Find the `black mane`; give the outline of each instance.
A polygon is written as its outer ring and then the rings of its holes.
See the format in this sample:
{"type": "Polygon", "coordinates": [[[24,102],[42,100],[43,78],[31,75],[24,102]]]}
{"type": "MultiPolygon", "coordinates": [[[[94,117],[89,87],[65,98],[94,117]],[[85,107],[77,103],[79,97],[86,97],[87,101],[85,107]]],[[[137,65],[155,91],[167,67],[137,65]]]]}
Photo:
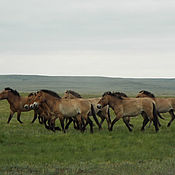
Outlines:
{"type": "Polygon", "coordinates": [[[155,98],[155,95],[152,93],[148,91],[144,90],[143,90],[138,93],[142,93],[150,97],[155,98]]]}
{"type": "Polygon", "coordinates": [[[34,92],[31,93],[27,96],[30,97],[34,95],[36,95],[36,93],[34,92]]]}
{"type": "Polygon", "coordinates": [[[78,93],[74,91],[70,90],[68,90],[64,93],[69,93],[78,98],[82,98],[82,96],[78,93]]]}
{"type": "Polygon", "coordinates": [[[17,91],[10,88],[11,87],[7,87],[4,89],[13,93],[13,94],[20,97],[20,95],[17,91]]]}
{"type": "Polygon", "coordinates": [[[124,93],[120,92],[113,92],[107,91],[109,92],[105,92],[102,96],[104,97],[106,95],[114,96],[115,97],[122,100],[124,96],[125,97],[129,97],[124,93]]]}
{"type": "Polygon", "coordinates": [[[59,99],[61,99],[61,97],[55,92],[50,90],[42,89],[43,90],[39,90],[50,95],[59,99]]]}

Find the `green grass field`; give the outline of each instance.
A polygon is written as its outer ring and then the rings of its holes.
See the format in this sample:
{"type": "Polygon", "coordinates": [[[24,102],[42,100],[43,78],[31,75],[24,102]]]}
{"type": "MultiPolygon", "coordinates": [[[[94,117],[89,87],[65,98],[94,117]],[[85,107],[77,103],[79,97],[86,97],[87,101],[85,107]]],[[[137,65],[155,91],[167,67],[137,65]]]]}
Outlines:
{"type": "MultiPolygon", "coordinates": [[[[130,133],[122,121],[120,121],[114,125],[114,129],[112,132],[108,132],[106,122],[103,126],[103,130],[99,131],[95,125],[94,130],[94,134],[90,134],[89,129],[83,134],[73,129],[73,127],[69,128],[67,133],[47,131],[37,120],[34,124],[31,124],[33,116],[33,112],[22,113],[21,120],[25,123],[21,125],[16,119],[16,115],[12,118],[11,123],[7,125],[7,121],[9,114],[9,104],[5,101],[0,101],[0,174],[25,174],[66,175],[70,174],[81,175],[148,175],[175,175],[175,121],[170,128],[165,127],[170,119],[169,114],[162,115],[167,119],[165,120],[160,120],[162,126],[159,132],[155,133],[154,127],[146,128],[145,132],[140,131],[142,120],[141,116],[132,119],[131,122],[135,126],[132,133],[130,133]]],[[[112,119],[114,115],[111,110],[112,119]]],[[[56,125],[60,125],[58,121],[56,125]]]]}

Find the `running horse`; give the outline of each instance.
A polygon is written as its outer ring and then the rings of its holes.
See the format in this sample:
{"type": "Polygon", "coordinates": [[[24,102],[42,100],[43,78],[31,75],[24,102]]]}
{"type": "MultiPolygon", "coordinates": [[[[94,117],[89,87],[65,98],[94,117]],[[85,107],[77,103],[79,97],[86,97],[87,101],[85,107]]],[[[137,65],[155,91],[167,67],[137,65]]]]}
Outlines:
{"type": "MultiPolygon", "coordinates": [[[[93,105],[94,111],[94,113],[100,117],[101,118],[101,122],[99,123],[97,120],[96,122],[99,128],[100,130],[101,128],[101,126],[105,119],[106,119],[108,125],[108,129],[110,127],[111,121],[110,117],[109,106],[105,106],[104,108],[100,109],[97,108],[97,104],[100,99],[101,98],[86,98],[88,99],[83,99],[88,101],[93,105]]],[[[65,92],[62,98],[69,99],[75,99],[77,98],[82,99],[82,96],[78,93],[74,91],[70,90],[69,90],[65,91],[65,92]]],[[[90,115],[92,115],[91,113],[90,115]]]]}
{"type": "MultiPolygon", "coordinates": [[[[46,103],[42,103],[36,108],[33,107],[33,105],[28,105],[31,104],[36,97],[37,93],[35,92],[36,93],[31,93],[28,95],[28,99],[26,104],[23,106],[27,109],[31,109],[31,110],[33,109],[37,115],[34,115],[34,117],[32,121],[33,124],[37,118],[38,116],[39,123],[42,124],[44,123],[46,129],[49,129],[53,131],[58,130],[62,130],[58,127],[53,128],[50,121],[53,115],[54,115],[50,110],[50,109],[46,103]],[[48,121],[48,126],[47,124],[48,121]]],[[[61,98],[58,96],[57,94],[57,98],[61,98]]]]}
{"type": "MultiPolygon", "coordinates": [[[[24,97],[20,96],[20,95],[17,91],[12,89],[8,87],[7,87],[1,92],[0,93],[0,100],[2,100],[6,99],[10,105],[10,114],[8,120],[7,124],[8,122],[9,124],[11,120],[15,113],[17,112],[17,119],[20,123],[24,123],[20,120],[21,112],[26,112],[32,110],[30,109],[26,109],[24,106],[24,104],[26,104],[28,97],[24,97]]],[[[35,112],[34,115],[37,115],[35,112]]]]}
{"type": "Polygon", "coordinates": [[[175,113],[174,115],[175,107],[175,98],[161,98],[155,97],[155,95],[148,91],[143,90],[139,92],[136,97],[138,98],[142,98],[147,97],[145,98],[150,98],[155,101],[156,104],[159,117],[161,117],[159,113],[164,113],[169,112],[170,116],[171,114],[171,119],[168,124],[167,126],[169,127],[175,118],[175,113]]]}
{"type": "Polygon", "coordinates": [[[82,128],[82,117],[90,126],[90,130],[92,134],[93,130],[93,123],[89,117],[89,113],[94,111],[92,109],[93,108],[91,104],[87,101],[82,99],[62,99],[60,96],[59,99],[57,93],[54,92],[49,90],[41,90],[39,91],[38,91],[33,103],[31,104],[33,109],[38,108],[41,104],[46,103],[48,106],[50,110],[54,115],[55,116],[51,118],[51,123],[55,125],[55,121],[58,117],[60,120],[61,126],[63,131],[65,132],[64,123],[64,119],[66,118],[70,118],[74,117],[78,120],[80,129],[82,132],[84,128],[82,128]],[[91,106],[91,111],[90,110],[89,106],[91,106]]]}
{"type": "MultiPolygon", "coordinates": [[[[138,115],[141,114],[143,118],[144,118],[143,123],[141,130],[144,130],[144,128],[148,122],[149,120],[154,122],[155,129],[157,133],[158,129],[159,131],[157,119],[158,120],[157,116],[156,105],[154,101],[152,99],[148,98],[126,98],[121,96],[121,95],[110,92],[105,92],[102,96],[101,100],[98,103],[97,107],[101,109],[103,107],[107,105],[108,105],[113,109],[116,116],[112,122],[111,125],[110,131],[112,131],[114,124],[121,118],[129,117],[133,117],[138,115]]],[[[125,122],[126,126],[128,127],[129,131],[132,131],[128,122],[125,122]]]]}

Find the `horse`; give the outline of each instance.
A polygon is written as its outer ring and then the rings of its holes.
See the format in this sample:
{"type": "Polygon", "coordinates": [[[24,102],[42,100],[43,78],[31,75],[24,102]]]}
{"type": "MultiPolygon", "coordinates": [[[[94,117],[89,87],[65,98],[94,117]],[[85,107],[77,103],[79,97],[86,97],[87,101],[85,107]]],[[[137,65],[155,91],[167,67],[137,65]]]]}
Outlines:
{"type": "MultiPolygon", "coordinates": [[[[111,122],[109,110],[109,106],[105,106],[104,108],[100,109],[97,108],[97,104],[100,99],[101,98],[89,98],[87,99],[83,99],[89,101],[93,106],[95,114],[99,116],[101,118],[101,122],[99,123],[97,120],[96,122],[99,127],[100,130],[101,128],[101,126],[105,119],[106,119],[108,126],[109,129],[111,122]]],[[[75,99],[77,98],[82,99],[82,96],[78,93],[74,91],[70,90],[69,90],[65,91],[65,92],[62,98],[65,99],[75,99]]],[[[90,115],[92,115],[91,113],[90,115]]]]}
{"type": "Polygon", "coordinates": [[[35,92],[36,93],[31,93],[28,95],[28,99],[26,105],[25,103],[24,108],[32,110],[33,109],[37,115],[35,115],[31,123],[34,123],[38,116],[39,122],[40,124],[44,124],[46,129],[47,129],[51,130],[55,132],[55,130],[62,130],[58,127],[53,128],[51,125],[50,119],[51,121],[52,116],[54,116],[54,115],[50,110],[50,109],[46,103],[39,104],[41,105],[39,106],[38,107],[34,109],[33,107],[32,109],[32,104],[30,107],[29,103],[30,105],[36,97],[37,93],[35,92]],[[47,124],[48,121],[48,126],[47,124]]]}
{"type": "Polygon", "coordinates": [[[56,93],[50,90],[41,90],[39,91],[38,91],[33,103],[33,108],[37,108],[39,106],[43,103],[46,103],[52,112],[54,113],[55,117],[51,119],[53,124],[54,124],[56,119],[59,118],[60,120],[61,126],[63,131],[65,132],[64,123],[64,119],[67,118],[75,117],[78,121],[79,123],[80,129],[82,132],[84,128],[82,128],[82,118],[86,120],[90,126],[90,132],[93,133],[93,123],[90,119],[89,117],[89,113],[92,112],[93,114],[93,109],[92,111],[93,106],[86,100],[80,99],[63,99],[56,93]],[[88,107],[91,106],[91,108],[88,107]]]}
{"type": "MultiPolygon", "coordinates": [[[[101,109],[103,107],[107,105],[108,105],[113,109],[116,116],[114,120],[112,121],[110,131],[112,131],[113,127],[113,125],[121,118],[128,117],[133,117],[138,115],[141,114],[143,118],[144,118],[143,123],[141,130],[143,131],[145,127],[149,120],[152,121],[153,121],[155,127],[156,133],[159,129],[157,123],[157,116],[156,105],[154,101],[149,98],[127,98],[123,97],[120,95],[110,92],[105,92],[102,96],[101,100],[98,103],[97,107],[101,109]]],[[[125,122],[126,126],[128,127],[129,131],[133,131],[132,130],[127,122],[125,122]]]]}
{"type": "Polygon", "coordinates": [[[160,113],[164,113],[169,112],[170,116],[171,114],[171,119],[168,124],[167,127],[170,127],[171,124],[175,118],[175,113],[174,115],[175,107],[175,98],[161,98],[155,97],[155,95],[154,94],[150,92],[145,90],[141,90],[137,95],[136,97],[138,98],[142,98],[147,97],[148,99],[148,97],[155,101],[157,107],[158,115],[161,117],[160,113]]]}
{"type": "MultiPolygon", "coordinates": [[[[21,124],[23,123],[20,119],[21,112],[26,112],[32,110],[30,109],[26,109],[24,106],[24,104],[26,104],[28,97],[24,97],[20,96],[20,95],[17,91],[12,89],[13,88],[7,87],[0,93],[0,100],[2,100],[6,99],[10,105],[10,113],[7,123],[11,123],[10,122],[14,114],[17,112],[17,119],[21,124]]],[[[34,115],[37,115],[35,112],[34,115]]]]}

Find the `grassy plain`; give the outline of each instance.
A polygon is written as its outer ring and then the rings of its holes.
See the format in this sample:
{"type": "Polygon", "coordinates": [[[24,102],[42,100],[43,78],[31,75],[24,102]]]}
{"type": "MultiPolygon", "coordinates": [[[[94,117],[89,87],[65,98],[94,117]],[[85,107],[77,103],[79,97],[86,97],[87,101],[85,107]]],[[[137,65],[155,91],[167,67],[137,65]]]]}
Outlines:
{"type": "MultiPolygon", "coordinates": [[[[163,115],[167,120],[161,120],[162,126],[159,132],[155,133],[154,127],[146,128],[145,132],[141,132],[142,118],[139,116],[131,121],[135,126],[132,133],[130,133],[122,121],[117,122],[112,132],[108,132],[106,123],[104,123],[102,131],[99,131],[96,126],[94,129],[94,134],[90,134],[89,129],[83,134],[75,130],[71,127],[67,133],[58,132],[54,133],[45,129],[38,121],[32,124],[33,112],[22,113],[21,120],[25,123],[21,125],[17,122],[16,115],[12,118],[11,123],[7,125],[7,121],[9,114],[9,104],[5,101],[0,101],[0,174],[27,174],[66,175],[71,174],[80,175],[129,175],[175,175],[175,121],[170,128],[165,127],[170,119],[168,114],[163,115]]],[[[111,112],[112,118],[115,116],[111,110],[111,112]]],[[[58,121],[56,125],[60,125],[58,121]]]]}

